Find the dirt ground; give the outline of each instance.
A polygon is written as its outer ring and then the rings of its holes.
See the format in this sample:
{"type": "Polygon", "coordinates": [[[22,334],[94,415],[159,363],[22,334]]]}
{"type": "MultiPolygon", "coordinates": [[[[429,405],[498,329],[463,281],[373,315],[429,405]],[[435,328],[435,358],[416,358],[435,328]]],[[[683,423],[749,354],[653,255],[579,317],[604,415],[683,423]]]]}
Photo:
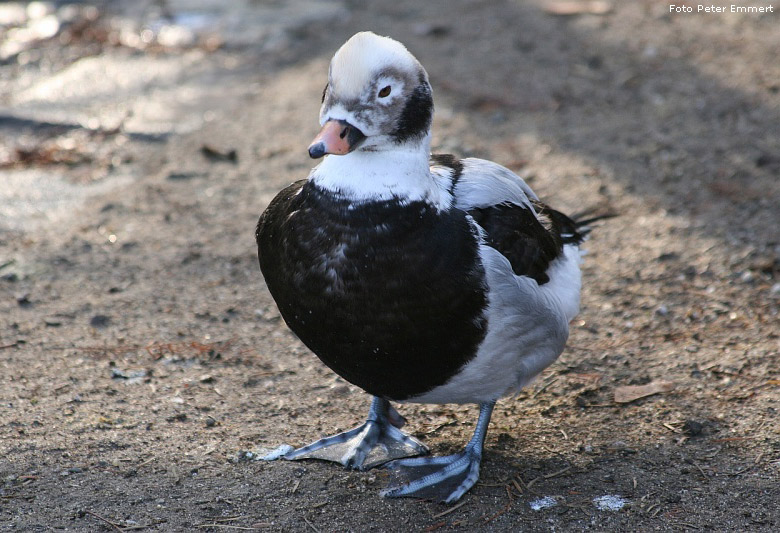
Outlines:
{"type": "MultiPolygon", "coordinates": [[[[296,22],[273,22],[259,38],[155,41],[155,28],[118,38],[110,22],[119,2],[102,3],[81,22],[0,61],[0,188],[6,188],[0,219],[0,530],[7,531],[705,531],[777,531],[780,526],[780,73],[780,3],[772,14],[670,14],[668,2],[607,2],[607,13],[559,15],[543,1],[372,1],[319,4],[320,16],[305,2],[246,2],[246,14],[265,9],[296,22]],[[256,260],[253,231],[258,216],[280,187],[305,176],[312,164],[305,149],[317,130],[317,110],[330,56],[352,33],[366,28],[402,40],[429,70],[437,106],[433,151],[490,158],[522,174],[541,197],[560,210],[611,209],[622,215],[597,227],[587,247],[582,308],[563,356],[519,396],[498,402],[488,435],[480,483],[456,505],[380,498],[383,471],[353,472],[322,462],[261,462],[252,458],[283,443],[300,445],[363,421],[370,398],[326,369],[285,327],[264,285],[256,260]],[[78,78],[101,60],[128,78],[116,86],[133,93],[112,89],[80,101],[71,95],[103,84],[101,77],[78,78]],[[671,381],[674,389],[626,403],[614,401],[621,386],[671,381]],[[54,199],[37,211],[9,210],[24,195],[54,199]]],[[[400,405],[411,432],[439,454],[456,452],[471,437],[478,410],[472,405],[400,405]]],[[[182,10],[182,2],[140,2],[135,17],[165,8],[182,10]]]]}

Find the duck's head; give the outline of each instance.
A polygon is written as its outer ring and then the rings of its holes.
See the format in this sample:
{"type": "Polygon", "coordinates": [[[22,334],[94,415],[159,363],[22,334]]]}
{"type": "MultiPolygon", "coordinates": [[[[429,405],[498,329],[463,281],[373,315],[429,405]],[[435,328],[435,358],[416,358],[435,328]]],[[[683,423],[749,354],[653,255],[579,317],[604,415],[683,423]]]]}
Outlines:
{"type": "Polygon", "coordinates": [[[324,90],[320,118],[321,130],[308,148],[311,158],[318,158],[328,154],[344,155],[354,150],[379,151],[405,145],[427,149],[433,110],[432,93],[427,73],[417,59],[398,41],[369,32],[360,32],[351,37],[335,54],[330,64],[328,82],[324,90]]]}

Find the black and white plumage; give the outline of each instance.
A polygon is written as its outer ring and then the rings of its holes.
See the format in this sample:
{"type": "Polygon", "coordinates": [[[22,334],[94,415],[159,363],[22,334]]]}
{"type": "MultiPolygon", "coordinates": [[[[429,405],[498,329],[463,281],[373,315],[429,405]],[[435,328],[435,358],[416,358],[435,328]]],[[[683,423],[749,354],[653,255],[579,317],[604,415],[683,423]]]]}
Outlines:
{"type": "Polygon", "coordinates": [[[375,397],[365,425],[297,450],[284,449],[286,459],[316,458],[337,461],[351,468],[369,468],[386,462],[398,483],[384,492],[385,496],[413,496],[455,502],[476,482],[485,434],[495,400],[519,390],[555,360],[562,351],[568,335],[568,322],[578,313],[580,288],[579,247],[588,229],[542,203],[522,179],[501,165],[480,159],[458,159],[450,155],[429,155],[433,102],[427,73],[403,45],[391,39],[362,31],[341,47],[332,60],[320,115],[322,130],[308,150],[312,158],[331,153],[304,179],[281,191],[260,218],[256,234],[261,268],[268,287],[290,329],[331,369],[375,397]],[[477,403],[482,407],[475,435],[462,453],[442,458],[399,459],[428,452],[419,441],[399,431],[404,420],[388,402],[477,403]]]}

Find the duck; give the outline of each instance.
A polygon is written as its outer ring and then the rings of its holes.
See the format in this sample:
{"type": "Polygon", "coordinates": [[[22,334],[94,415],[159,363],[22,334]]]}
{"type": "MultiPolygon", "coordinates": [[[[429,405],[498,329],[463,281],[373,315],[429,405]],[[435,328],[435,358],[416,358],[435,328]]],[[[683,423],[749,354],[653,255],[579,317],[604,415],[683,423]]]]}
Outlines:
{"type": "Polygon", "coordinates": [[[267,287],[289,329],[331,370],[373,397],[365,423],[299,448],[284,444],[264,458],[294,460],[315,459],[337,462],[350,469],[385,468],[391,483],[380,493],[386,497],[409,497],[454,503],[477,483],[490,418],[497,400],[517,393],[557,359],[567,342],[570,322],[580,310],[582,244],[596,218],[569,217],[543,203],[521,177],[495,161],[430,153],[434,104],[428,73],[403,43],[365,30],[349,38],[331,58],[319,114],[320,131],[308,147],[309,157],[322,160],[307,177],[281,190],[260,216],[256,229],[259,263],[267,287]],[[406,420],[391,403],[476,404],[480,410],[472,438],[458,454],[435,457],[419,439],[402,431],[406,420]]]}

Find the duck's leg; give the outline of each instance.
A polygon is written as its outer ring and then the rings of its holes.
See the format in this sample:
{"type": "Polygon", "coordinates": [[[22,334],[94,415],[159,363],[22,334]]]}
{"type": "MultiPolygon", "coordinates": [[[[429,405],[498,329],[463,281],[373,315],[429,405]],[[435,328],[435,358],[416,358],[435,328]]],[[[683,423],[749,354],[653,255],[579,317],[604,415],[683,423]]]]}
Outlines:
{"type": "Polygon", "coordinates": [[[271,454],[265,458],[271,460],[280,457],[290,460],[309,459],[317,459],[338,462],[351,469],[366,470],[395,459],[429,453],[427,447],[415,438],[400,431],[406,420],[384,399],[374,397],[367,420],[364,424],[342,433],[321,439],[304,447],[281,454],[271,454]]]}
{"type": "Polygon", "coordinates": [[[473,436],[462,452],[453,455],[441,457],[427,457],[397,460],[385,465],[395,482],[381,493],[386,497],[412,497],[442,501],[446,503],[452,503],[456,501],[472,487],[478,479],[484,441],[495,401],[481,404],[478,422],[473,436]]]}

